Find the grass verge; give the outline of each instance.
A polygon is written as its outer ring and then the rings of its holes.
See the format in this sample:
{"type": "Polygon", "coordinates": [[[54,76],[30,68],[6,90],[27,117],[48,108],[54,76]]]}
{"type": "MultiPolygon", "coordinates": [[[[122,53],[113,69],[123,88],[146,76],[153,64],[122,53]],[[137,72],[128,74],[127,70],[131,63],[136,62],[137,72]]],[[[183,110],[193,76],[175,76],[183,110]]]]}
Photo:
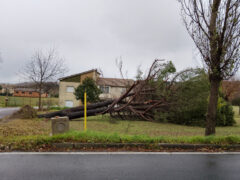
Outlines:
{"type": "Polygon", "coordinates": [[[54,143],[74,142],[79,143],[105,143],[109,144],[114,143],[138,143],[155,144],[159,143],[180,144],[210,144],[221,145],[225,146],[235,144],[240,144],[240,136],[211,136],[205,137],[201,136],[185,137],[169,137],[165,136],[155,137],[151,137],[143,135],[120,135],[116,133],[112,134],[91,131],[81,132],[75,131],[71,131],[64,134],[52,136],[26,136],[2,138],[0,140],[0,147],[11,146],[11,149],[29,150],[33,150],[41,147],[50,146],[54,143]]]}

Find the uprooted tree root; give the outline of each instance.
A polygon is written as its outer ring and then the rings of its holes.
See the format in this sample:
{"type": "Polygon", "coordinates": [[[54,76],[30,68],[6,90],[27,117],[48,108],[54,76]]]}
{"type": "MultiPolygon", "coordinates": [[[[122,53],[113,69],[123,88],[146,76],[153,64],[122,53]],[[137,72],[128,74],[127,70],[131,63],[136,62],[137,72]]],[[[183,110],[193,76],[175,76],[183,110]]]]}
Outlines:
{"type": "Polygon", "coordinates": [[[28,105],[23,106],[19,111],[18,111],[11,116],[10,115],[10,119],[16,119],[14,118],[25,119],[32,119],[37,117],[37,111],[35,109],[28,105]]]}

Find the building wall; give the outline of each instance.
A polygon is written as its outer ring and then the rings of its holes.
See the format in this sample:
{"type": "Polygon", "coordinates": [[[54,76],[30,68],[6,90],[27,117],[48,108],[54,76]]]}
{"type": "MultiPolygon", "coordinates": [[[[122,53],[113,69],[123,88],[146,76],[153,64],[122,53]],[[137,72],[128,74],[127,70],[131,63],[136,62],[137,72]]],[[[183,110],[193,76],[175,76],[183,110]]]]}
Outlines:
{"type": "Polygon", "coordinates": [[[8,91],[9,94],[13,94],[14,93],[14,89],[13,88],[9,88],[3,87],[1,91],[0,92],[2,93],[6,93],[8,91]]]}
{"type": "Polygon", "coordinates": [[[95,73],[93,72],[89,72],[91,73],[82,74],[80,77],[80,81],[81,83],[88,77],[94,79],[92,80],[96,80],[95,73]]]}
{"type": "Polygon", "coordinates": [[[96,81],[98,75],[95,70],[91,72],[87,73],[77,76],[65,79],[60,81],[59,86],[59,106],[61,107],[65,107],[66,105],[66,101],[71,102],[73,103],[73,107],[75,107],[83,104],[81,102],[80,100],[76,100],[74,93],[67,92],[67,87],[72,87],[76,88],[82,83],[85,78],[89,77],[96,81]],[[69,82],[72,81],[74,82],[69,82]]]}
{"type": "MultiPolygon", "coordinates": [[[[18,97],[39,97],[39,93],[37,92],[31,92],[31,93],[27,91],[23,92],[24,91],[14,91],[13,96],[18,97]]],[[[41,95],[43,98],[47,97],[47,95],[48,94],[44,93],[41,95]]]]}
{"type": "Polygon", "coordinates": [[[120,97],[126,90],[126,88],[122,87],[109,87],[109,93],[103,93],[99,95],[100,99],[115,99],[120,97]]]}
{"type": "Polygon", "coordinates": [[[69,87],[73,87],[76,88],[80,85],[80,81],[79,83],[75,82],[68,82],[60,81],[59,86],[59,106],[61,107],[65,107],[66,105],[66,101],[71,101],[73,102],[73,106],[75,107],[80,105],[80,100],[76,100],[75,96],[73,92],[67,92],[67,88],[69,87]]]}

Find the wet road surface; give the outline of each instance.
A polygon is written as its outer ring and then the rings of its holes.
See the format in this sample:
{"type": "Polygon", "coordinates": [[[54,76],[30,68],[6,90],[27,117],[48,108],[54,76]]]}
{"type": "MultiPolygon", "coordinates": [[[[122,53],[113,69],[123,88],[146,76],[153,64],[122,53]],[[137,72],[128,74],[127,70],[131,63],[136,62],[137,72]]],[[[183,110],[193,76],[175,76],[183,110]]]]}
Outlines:
{"type": "Polygon", "coordinates": [[[19,108],[17,107],[15,108],[0,108],[0,119],[6,116],[8,116],[19,110],[19,108]]]}
{"type": "Polygon", "coordinates": [[[47,179],[56,180],[61,180],[66,179],[70,180],[81,179],[94,179],[99,180],[114,179],[118,180],[123,179],[148,179],[167,179],[175,180],[186,179],[195,180],[201,179],[207,180],[216,179],[220,180],[223,179],[240,180],[240,154],[160,154],[128,154],[130,153],[122,154],[95,154],[81,153],[79,154],[0,154],[0,170],[1,180],[24,180],[28,180],[32,179],[37,180],[43,180],[47,179]]]}

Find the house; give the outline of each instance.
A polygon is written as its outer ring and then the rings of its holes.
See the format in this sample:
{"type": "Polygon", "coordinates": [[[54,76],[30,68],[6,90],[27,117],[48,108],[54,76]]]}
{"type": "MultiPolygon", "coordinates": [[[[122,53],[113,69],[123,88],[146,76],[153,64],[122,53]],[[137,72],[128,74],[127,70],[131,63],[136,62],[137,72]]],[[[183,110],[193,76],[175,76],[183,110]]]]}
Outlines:
{"type": "Polygon", "coordinates": [[[0,90],[1,95],[2,94],[6,94],[10,95],[13,94],[14,90],[14,85],[8,84],[1,84],[2,88],[2,90],[0,90]]]}
{"type": "Polygon", "coordinates": [[[239,98],[240,96],[240,81],[238,80],[225,80],[223,81],[222,82],[222,92],[224,96],[225,99],[229,101],[231,101],[235,99],[235,98],[239,98]]]}
{"type": "MultiPolygon", "coordinates": [[[[47,93],[48,98],[49,97],[54,97],[58,96],[59,90],[59,86],[57,82],[43,82],[42,87],[42,91],[46,93],[47,93]]],[[[38,89],[35,82],[24,82],[20,83],[14,84],[14,89],[19,88],[29,88],[34,90],[38,89]]]]}
{"type": "MultiPolygon", "coordinates": [[[[38,90],[31,88],[15,88],[13,94],[13,96],[18,97],[34,97],[32,98],[36,97],[39,97],[39,90],[38,90]]],[[[49,96],[48,95],[47,93],[43,93],[42,91],[41,96],[41,97],[45,98],[49,96]]]]}
{"type": "Polygon", "coordinates": [[[126,92],[127,88],[131,86],[134,82],[134,80],[128,79],[109,78],[108,78],[98,78],[96,82],[96,83],[102,92],[102,94],[100,94],[100,99],[106,100],[107,99],[114,99],[119,98],[122,94],[126,92]]]}
{"type": "Polygon", "coordinates": [[[62,107],[75,107],[81,105],[82,105],[81,101],[76,99],[74,94],[75,90],[83,81],[86,77],[90,77],[91,78],[96,82],[97,86],[101,89],[102,93],[100,95],[100,99],[104,100],[107,99],[111,99],[120,97],[126,90],[128,87],[134,83],[134,81],[129,79],[125,80],[126,79],[108,78],[104,78],[100,77],[100,73],[95,69],[76,74],[59,79],[60,83],[59,84],[59,105],[62,107]]]}

